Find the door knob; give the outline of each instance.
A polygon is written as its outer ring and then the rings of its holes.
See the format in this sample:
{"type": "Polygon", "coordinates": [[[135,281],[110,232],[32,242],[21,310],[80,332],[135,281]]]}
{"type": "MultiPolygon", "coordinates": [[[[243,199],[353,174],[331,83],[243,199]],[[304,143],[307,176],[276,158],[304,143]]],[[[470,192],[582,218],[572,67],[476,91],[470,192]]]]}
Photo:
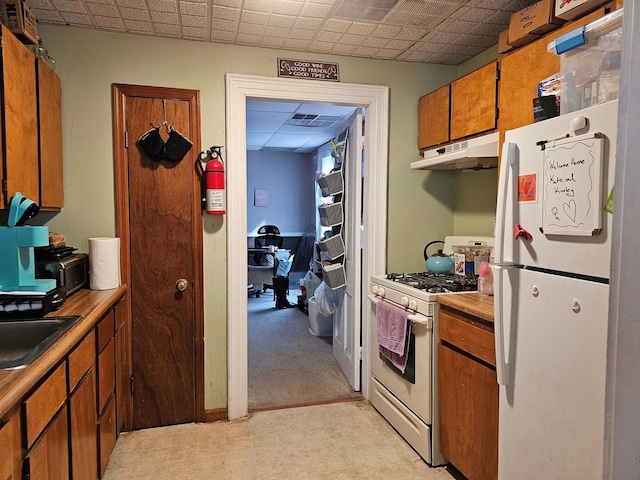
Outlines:
{"type": "Polygon", "coordinates": [[[185,291],[187,289],[188,285],[188,283],[186,279],[179,279],[176,283],[176,289],[181,292],[185,291]]]}

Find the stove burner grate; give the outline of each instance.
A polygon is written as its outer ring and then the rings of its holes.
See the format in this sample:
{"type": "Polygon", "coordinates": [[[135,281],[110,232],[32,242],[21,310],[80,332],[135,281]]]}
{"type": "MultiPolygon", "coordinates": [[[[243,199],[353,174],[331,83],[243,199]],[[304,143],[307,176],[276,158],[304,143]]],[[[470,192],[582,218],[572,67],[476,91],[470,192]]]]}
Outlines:
{"type": "Polygon", "coordinates": [[[417,272],[415,273],[392,273],[387,275],[387,279],[396,282],[421,290],[431,293],[441,293],[467,291],[477,291],[477,280],[475,276],[463,276],[451,274],[438,274],[426,272],[417,272]]]}

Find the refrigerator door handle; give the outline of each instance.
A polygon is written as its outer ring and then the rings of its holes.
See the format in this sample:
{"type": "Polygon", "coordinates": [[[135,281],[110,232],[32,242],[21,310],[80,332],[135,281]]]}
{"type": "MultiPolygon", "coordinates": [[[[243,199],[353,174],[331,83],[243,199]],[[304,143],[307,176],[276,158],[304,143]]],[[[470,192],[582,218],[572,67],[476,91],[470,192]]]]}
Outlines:
{"type": "Polygon", "coordinates": [[[517,165],[519,149],[516,143],[508,142],[504,142],[502,150],[503,154],[503,158],[501,162],[499,176],[499,188],[497,201],[496,220],[496,226],[495,263],[502,264],[504,260],[505,224],[505,219],[507,204],[515,205],[517,198],[513,198],[509,203],[507,197],[509,190],[515,195],[517,191],[517,165]],[[506,152],[506,158],[504,158],[504,152],[506,152]],[[511,179],[511,189],[509,189],[510,183],[511,179]]]}
{"type": "MultiPolygon", "coordinates": [[[[496,363],[497,383],[500,385],[510,385],[512,381],[511,347],[510,349],[512,326],[512,315],[510,314],[505,316],[504,311],[505,307],[504,300],[511,295],[511,287],[505,293],[505,286],[504,277],[509,271],[519,267],[500,265],[493,265],[492,267],[496,284],[494,287],[494,335],[495,341],[496,363]]],[[[509,300],[508,305],[512,304],[509,300]]]]}

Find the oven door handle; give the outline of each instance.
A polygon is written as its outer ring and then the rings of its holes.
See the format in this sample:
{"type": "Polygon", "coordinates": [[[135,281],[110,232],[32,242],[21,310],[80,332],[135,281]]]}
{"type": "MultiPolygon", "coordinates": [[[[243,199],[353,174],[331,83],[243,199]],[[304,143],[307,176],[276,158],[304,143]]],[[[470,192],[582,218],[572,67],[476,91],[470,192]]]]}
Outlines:
{"type": "MultiPolygon", "coordinates": [[[[419,315],[408,314],[408,320],[412,322],[413,324],[423,326],[430,330],[432,329],[433,325],[432,319],[430,317],[426,317],[419,315]]],[[[376,304],[380,301],[385,301],[382,299],[377,297],[373,294],[369,293],[368,297],[372,304],[376,304]]]]}

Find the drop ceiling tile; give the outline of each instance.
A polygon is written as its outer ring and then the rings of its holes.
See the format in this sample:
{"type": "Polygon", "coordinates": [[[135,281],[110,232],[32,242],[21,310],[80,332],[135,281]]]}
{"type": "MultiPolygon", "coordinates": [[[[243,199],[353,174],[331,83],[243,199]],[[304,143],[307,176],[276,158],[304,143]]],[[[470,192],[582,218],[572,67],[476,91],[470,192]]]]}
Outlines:
{"type": "Polygon", "coordinates": [[[207,13],[207,8],[206,4],[197,3],[191,2],[180,2],[180,11],[182,14],[196,16],[200,16],[204,19],[207,13]]]}
{"type": "Polygon", "coordinates": [[[68,0],[53,0],[53,4],[55,8],[61,12],[78,13],[85,13],[82,3],[80,1],[68,0]]]}
{"type": "Polygon", "coordinates": [[[92,25],[92,21],[89,15],[73,13],[69,12],[61,12],[62,15],[65,20],[65,22],[71,25],[81,26],[85,26],[92,25]]]}
{"type": "Polygon", "coordinates": [[[59,12],[52,10],[46,10],[34,9],[34,13],[39,21],[45,21],[53,23],[60,23],[65,21],[61,14],[59,12]]]}
{"type": "Polygon", "coordinates": [[[402,54],[401,57],[403,60],[415,62],[425,62],[430,58],[432,54],[428,52],[412,51],[407,51],[402,54]]]}
{"type": "Polygon", "coordinates": [[[323,19],[327,17],[331,11],[332,5],[325,5],[313,3],[306,3],[300,12],[301,16],[314,18],[318,18],[323,19]]]}
{"type": "Polygon", "coordinates": [[[288,49],[299,51],[306,51],[307,48],[310,42],[309,40],[301,39],[297,39],[287,38],[285,40],[284,47],[288,49]]]}
{"type": "Polygon", "coordinates": [[[125,24],[128,29],[135,32],[144,33],[153,33],[153,28],[151,23],[142,21],[125,19],[125,24]]]}
{"type": "Polygon", "coordinates": [[[379,47],[367,46],[359,46],[353,53],[354,55],[362,57],[372,57],[379,49],[379,47]]]}
{"type": "Polygon", "coordinates": [[[492,37],[495,39],[494,43],[497,43],[497,37],[499,32],[506,29],[504,26],[491,23],[480,23],[471,29],[468,33],[481,36],[487,36],[492,37]]]}
{"type": "Polygon", "coordinates": [[[349,45],[353,45],[358,46],[362,44],[366,38],[366,37],[362,35],[358,35],[344,34],[341,39],[340,41],[342,44],[349,45]]]}
{"type": "Polygon", "coordinates": [[[127,30],[123,20],[120,18],[109,17],[95,16],[94,19],[99,26],[106,29],[111,30],[116,30],[120,31],[127,30]]]}
{"type": "Polygon", "coordinates": [[[261,41],[261,45],[268,48],[282,48],[286,39],[285,37],[275,37],[263,36],[261,41]]]}
{"type": "Polygon", "coordinates": [[[159,35],[174,37],[178,37],[181,35],[181,31],[177,24],[154,24],[154,28],[159,35]]]}
{"type": "Polygon", "coordinates": [[[301,1],[279,0],[274,4],[272,14],[281,14],[297,16],[300,12],[304,3],[301,1]]]}
{"type": "Polygon", "coordinates": [[[252,29],[256,32],[251,32],[248,30],[244,31],[244,33],[254,33],[262,34],[273,37],[278,37],[285,38],[290,34],[291,28],[273,26],[269,25],[265,27],[248,24],[242,24],[250,29],[252,29]]]}
{"type": "Polygon", "coordinates": [[[416,41],[423,37],[423,36],[427,34],[427,30],[422,29],[406,28],[402,28],[401,32],[396,36],[396,39],[403,40],[407,40],[416,41]]]}
{"type": "Polygon", "coordinates": [[[255,24],[260,25],[265,25],[268,23],[269,15],[264,13],[252,12],[243,11],[241,15],[241,21],[243,22],[255,24]]]}
{"type": "Polygon", "coordinates": [[[458,37],[456,34],[436,31],[430,34],[426,39],[429,43],[430,42],[441,44],[447,44],[454,43],[458,37]]]}
{"type": "Polygon", "coordinates": [[[329,53],[335,44],[334,42],[327,42],[316,39],[310,44],[309,49],[310,51],[324,53],[329,53]]]}
{"type": "Polygon", "coordinates": [[[400,50],[404,50],[410,47],[414,42],[394,39],[395,40],[390,40],[388,44],[387,43],[386,48],[400,50]]]}
{"type": "Polygon", "coordinates": [[[378,37],[387,38],[391,39],[396,37],[402,31],[402,27],[387,25],[379,25],[373,34],[374,36],[378,37]]]}
{"type": "Polygon", "coordinates": [[[387,45],[391,40],[387,38],[373,37],[367,37],[363,43],[363,46],[366,47],[377,48],[375,49],[381,48],[387,45]]]}
{"type": "Polygon", "coordinates": [[[246,132],[252,134],[247,136],[247,147],[260,147],[271,138],[272,134],[270,133],[260,133],[250,132],[246,132]]]}
{"type": "Polygon", "coordinates": [[[118,8],[114,5],[106,5],[91,3],[87,3],[87,8],[90,13],[95,16],[99,16],[117,18],[119,17],[119,13],[118,8]]]}
{"type": "Polygon", "coordinates": [[[293,113],[300,107],[300,103],[294,102],[266,101],[262,100],[249,99],[246,103],[246,111],[251,112],[255,111],[266,112],[293,113]]]}
{"type": "Polygon", "coordinates": [[[365,35],[367,36],[372,34],[376,29],[376,25],[353,22],[347,32],[348,34],[359,35],[365,35]]]}
{"type": "Polygon", "coordinates": [[[211,0],[211,4],[225,7],[240,8],[242,5],[242,0],[211,0]]]}
{"type": "Polygon", "coordinates": [[[196,39],[198,40],[205,39],[207,35],[206,29],[197,27],[189,26],[183,26],[182,30],[185,38],[190,39],[196,39]]]}
{"type": "Polygon", "coordinates": [[[334,54],[343,55],[350,55],[359,47],[356,45],[349,45],[342,43],[337,43],[332,50],[333,55],[334,54]]]}
{"type": "Polygon", "coordinates": [[[314,18],[304,17],[299,17],[296,22],[295,26],[296,28],[311,29],[313,30],[320,29],[323,23],[323,20],[314,18]]]}
{"type": "Polygon", "coordinates": [[[233,31],[227,31],[219,29],[216,29],[212,27],[210,34],[211,40],[215,42],[230,43],[234,42],[236,38],[236,33],[233,31]]]}
{"type": "Polygon", "coordinates": [[[151,12],[151,18],[154,23],[159,23],[168,25],[171,24],[175,25],[177,27],[179,24],[179,17],[176,13],[158,12],[151,12]]]}
{"type": "Polygon", "coordinates": [[[212,18],[211,27],[212,40],[214,32],[217,30],[224,32],[236,32],[239,27],[237,22],[232,20],[226,20],[222,19],[212,18]]]}
{"type": "Polygon", "coordinates": [[[202,29],[206,27],[206,18],[201,16],[185,15],[181,15],[181,20],[183,28],[188,27],[196,27],[202,29]]]}
{"type": "Polygon", "coordinates": [[[35,9],[39,9],[54,10],[55,8],[51,1],[49,0],[30,0],[28,3],[30,8],[33,10],[35,9]]]}
{"type": "Polygon", "coordinates": [[[296,147],[301,144],[303,144],[313,139],[314,135],[308,135],[276,134],[271,137],[264,146],[275,148],[289,148],[296,147]]]}
{"type": "Polygon", "coordinates": [[[323,30],[331,32],[343,33],[347,32],[353,23],[354,22],[344,21],[340,20],[330,19],[323,25],[323,30]]]}
{"type": "Polygon", "coordinates": [[[275,0],[244,0],[243,8],[250,11],[262,12],[267,13],[271,13],[274,4],[276,3],[275,0]]]}
{"type": "Polygon", "coordinates": [[[149,0],[149,6],[150,10],[160,12],[173,13],[177,13],[177,2],[173,0],[149,0]]]}
{"type": "Polygon", "coordinates": [[[146,4],[144,0],[116,0],[118,5],[130,8],[145,9],[147,8],[146,4]]]}
{"type": "Polygon", "coordinates": [[[247,116],[246,126],[247,132],[258,133],[273,133],[285,122],[293,115],[289,112],[267,111],[252,111],[251,115],[247,116]]]}
{"type": "Polygon", "coordinates": [[[341,39],[342,35],[343,34],[322,31],[318,34],[316,38],[318,41],[325,42],[337,43],[341,39]]]}
{"type": "Polygon", "coordinates": [[[238,33],[236,37],[236,41],[240,44],[246,45],[250,45],[259,43],[261,39],[261,35],[242,34],[238,33]]]}
{"type": "Polygon", "coordinates": [[[212,19],[236,20],[240,19],[240,11],[236,9],[227,8],[214,6],[212,9],[212,19]]]}
{"type": "Polygon", "coordinates": [[[377,52],[376,56],[377,58],[388,59],[395,59],[401,52],[400,50],[386,49],[381,49],[377,52]]]}
{"type": "Polygon", "coordinates": [[[149,21],[150,17],[148,11],[137,9],[120,7],[120,11],[124,20],[133,20],[145,22],[149,21]]]}
{"type": "Polygon", "coordinates": [[[507,11],[497,11],[485,20],[485,22],[490,23],[504,25],[508,27],[510,19],[512,13],[507,11]]]}
{"type": "Polygon", "coordinates": [[[290,28],[294,26],[297,17],[292,15],[276,15],[272,14],[269,18],[268,23],[269,26],[284,27],[290,28]]]}
{"type": "Polygon", "coordinates": [[[312,40],[315,36],[315,32],[312,30],[296,29],[292,29],[289,35],[291,39],[304,40],[312,40]]]}

